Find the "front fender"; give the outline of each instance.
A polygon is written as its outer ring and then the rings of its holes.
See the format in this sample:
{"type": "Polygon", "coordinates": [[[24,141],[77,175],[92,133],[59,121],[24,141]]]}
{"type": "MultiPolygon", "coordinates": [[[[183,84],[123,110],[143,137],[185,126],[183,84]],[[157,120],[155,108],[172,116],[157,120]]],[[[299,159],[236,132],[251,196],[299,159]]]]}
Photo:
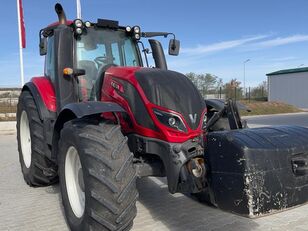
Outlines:
{"type": "Polygon", "coordinates": [[[69,110],[70,111],[77,117],[75,118],[80,118],[91,115],[100,114],[106,112],[125,112],[125,110],[119,105],[115,103],[109,102],[105,102],[89,101],[91,102],[72,103],[65,106],[60,113],[59,118],[63,112],[64,113],[69,110]]]}
{"type": "Polygon", "coordinates": [[[57,155],[58,141],[60,137],[60,133],[63,127],[64,123],[77,118],[81,118],[92,115],[98,115],[102,113],[109,112],[125,112],[125,110],[119,105],[115,103],[109,102],[103,102],[89,101],[91,102],[72,103],[65,106],[61,111],[55,123],[52,144],[53,144],[52,159],[56,161],[57,159],[57,155]]]}

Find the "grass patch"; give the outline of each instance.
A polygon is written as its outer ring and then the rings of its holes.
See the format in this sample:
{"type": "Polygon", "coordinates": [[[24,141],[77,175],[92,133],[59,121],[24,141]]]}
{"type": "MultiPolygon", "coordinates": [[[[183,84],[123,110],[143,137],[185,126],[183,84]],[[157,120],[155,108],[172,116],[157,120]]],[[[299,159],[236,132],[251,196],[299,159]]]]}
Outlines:
{"type": "Polygon", "coordinates": [[[0,102],[0,121],[15,121],[16,119],[17,118],[13,115],[11,114],[16,114],[17,109],[17,105],[14,105],[8,102],[0,102]]]}
{"type": "Polygon", "coordinates": [[[16,113],[17,109],[17,105],[11,105],[10,103],[4,102],[0,102],[0,113],[16,113]]]}
{"type": "Polygon", "coordinates": [[[258,101],[248,103],[247,101],[242,101],[241,103],[245,104],[251,111],[251,112],[242,111],[240,112],[241,116],[258,115],[278,114],[287,113],[291,113],[302,112],[302,110],[301,110],[296,107],[285,103],[279,102],[256,102],[258,101]]]}
{"type": "Polygon", "coordinates": [[[16,117],[0,117],[0,122],[9,121],[16,121],[16,117]]]}

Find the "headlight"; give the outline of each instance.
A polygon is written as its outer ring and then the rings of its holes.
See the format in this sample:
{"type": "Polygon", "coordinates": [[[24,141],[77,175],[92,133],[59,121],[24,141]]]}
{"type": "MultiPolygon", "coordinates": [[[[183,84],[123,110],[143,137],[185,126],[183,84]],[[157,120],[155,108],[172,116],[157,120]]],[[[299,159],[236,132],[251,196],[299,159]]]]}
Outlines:
{"type": "Polygon", "coordinates": [[[76,19],[74,22],[75,27],[78,28],[82,28],[83,27],[83,23],[80,19],[76,19]]]}
{"type": "Polygon", "coordinates": [[[79,35],[81,35],[83,32],[81,28],[76,28],[76,33],[79,35]]]}
{"type": "Polygon", "coordinates": [[[83,32],[83,24],[82,20],[78,19],[77,18],[74,22],[75,32],[77,35],[81,35],[83,32]]]}
{"type": "Polygon", "coordinates": [[[132,28],[134,37],[135,40],[139,40],[141,37],[141,30],[139,26],[135,26],[132,28]]]}
{"type": "Polygon", "coordinates": [[[131,27],[129,26],[126,27],[126,32],[131,32],[131,27]]]}
{"type": "Polygon", "coordinates": [[[135,26],[134,28],[134,32],[137,34],[141,33],[140,32],[140,27],[139,26],[135,26]]]}
{"type": "Polygon", "coordinates": [[[87,21],[86,20],[85,25],[87,28],[91,27],[91,22],[87,21]]]}
{"type": "Polygon", "coordinates": [[[180,117],[174,114],[166,112],[161,111],[157,109],[153,109],[154,113],[155,114],[157,119],[164,125],[178,130],[183,132],[187,132],[187,129],[185,125],[180,117]]]}
{"type": "Polygon", "coordinates": [[[135,39],[138,40],[140,39],[140,35],[139,34],[135,34],[135,39]]]}

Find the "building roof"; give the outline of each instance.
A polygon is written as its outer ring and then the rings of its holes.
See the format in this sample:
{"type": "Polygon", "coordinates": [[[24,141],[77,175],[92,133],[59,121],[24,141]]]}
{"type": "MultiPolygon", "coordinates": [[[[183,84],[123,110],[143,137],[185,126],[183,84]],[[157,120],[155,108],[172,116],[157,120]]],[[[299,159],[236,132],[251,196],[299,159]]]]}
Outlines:
{"type": "Polygon", "coordinates": [[[302,68],[287,69],[276,71],[277,72],[272,72],[265,75],[269,76],[275,75],[288,74],[295,73],[304,72],[308,72],[308,67],[304,67],[302,68]]]}

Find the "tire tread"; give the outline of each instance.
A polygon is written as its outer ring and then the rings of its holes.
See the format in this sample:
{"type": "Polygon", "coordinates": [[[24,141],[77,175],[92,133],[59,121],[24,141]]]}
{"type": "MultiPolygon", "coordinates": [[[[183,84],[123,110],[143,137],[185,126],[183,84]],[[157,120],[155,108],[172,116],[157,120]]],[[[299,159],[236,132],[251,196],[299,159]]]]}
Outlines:
{"type": "Polygon", "coordinates": [[[40,119],[38,111],[33,97],[29,91],[26,90],[21,93],[17,107],[17,134],[19,157],[22,171],[24,179],[29,186],[47,186],[56,183],[58,180],[57,172],[57,168],[56,164],[50,161],[46,156],[46,151],[50,151],[48,148],[44,138],[44,130],[43,121],[40,119]],[[23,163],[23,157],[21,147],[19,133],[20,119],[22,111],[26,111],[29,121],[31,137],[31,164],[28,170],[23,163]],[[55,173],[51,175],[45,175],[43,169],[50,169],[49,173],[55,173]]]}
{"type": "MultiPolygon", "coordinates": [[[[136,188],[136,181],[137,175],[136,170],[133,166],[133,155],[129,150],[127,143],[127,139],[121,132],[121,126],[104,121],[100,122],[83,119],[76,119],[66,123],[61,133],[61,137],[66,137],[70,134],[77,134],[75,143],[78,141],[79,153],[84,170],[84,181],[88,183],[88,188],[85,189],[89,196],[88,206],[85,210],[88,218],[88,229],[93,230],[128,230],[132,227],[133,221],[137,212],[136,205],[136,201],[139,195],[136,188]]],[[[65,146],[66,139],[60,139],[59,147],[65,146]]]]}

